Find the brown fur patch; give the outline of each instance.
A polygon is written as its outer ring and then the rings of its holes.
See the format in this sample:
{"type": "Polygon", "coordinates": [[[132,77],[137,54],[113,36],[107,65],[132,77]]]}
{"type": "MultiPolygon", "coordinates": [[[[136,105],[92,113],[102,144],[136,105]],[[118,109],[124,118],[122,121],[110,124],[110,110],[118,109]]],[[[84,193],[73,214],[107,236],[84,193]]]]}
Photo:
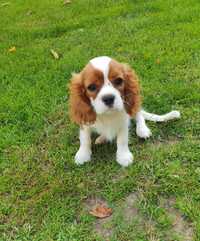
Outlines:
{"type": "Polygon", "coordinates": [[[89,64],[83,69],[82,74],[83,84],[85,88],[86,94],[88,97],[89,98],[95,99],[102,86],[104,82],[104,78],[103,74],[100,70],[96,69],[90,64],[89,64]],[[92,92],[87,89],[88,86],[92,84],[95,84],[96,86],[96,91],[92,91],[92,92]]]}
{"type": "MultiPolygon", "coordinates": [[[[72,77],[70,85],[70,97],[69,102],[70,114],[71,120],[80,125],[85,124],[90,124],[95,122],[96,118],[96,114],[91,105],[90,98],[95,99],[97,95],[104,83],[104,78],[103,74],[100,70],[96,69],[89,63],[79,74],[76,74],[72,77]],[[91,84],[95,85],[95,90],[91,90],[88,88],[91,84]]],[[[108,77],[111,82],[116,89],[120,92],[124,103],[125,108],[128,114],[132,116],[139,110],[140,106],[140,93],[138,79],[136,75],[132,69],[128,66],[120,63],[114,60],[112,60],[109,65],[109,72],[108,77]],[[122,83],[119,85],[116,84],[116,79],[118,78],[122,79],[122,83]]]]}
{"type": "Polygon", "coordinates": [[[70,85],[70,97],[69,102],[70,116],[71,120],[80,125],[85,124],[90,124],[95,122],[96,118],[96,114],[93,109],[91,105],[90,98],[95,99],[104,82],[103,73],[100,71],[96,69],[90,64],[87,64],[84,69],[78,74],[73,75],[70,85]],[[91,92],[88,88],[88,86],[92,84],[96,84],[96,90],[91,92]]]}
{"type": "Polygon", "coordinates": [[[140,107],[141,103],[140,90],[139,85],[138,78],[134,71],[127,65],[126,64],[122,64],[114,60],[113,59],[110,63],[109,74],[109,79],[115,87],[116,88],[120,91],[127,113],[132,116],[136,114],[138,111],[140,107]],[[121,78],[123,80],[121,85],[119,85],[115,86],[115,81],[117,78],[121,78]]]}

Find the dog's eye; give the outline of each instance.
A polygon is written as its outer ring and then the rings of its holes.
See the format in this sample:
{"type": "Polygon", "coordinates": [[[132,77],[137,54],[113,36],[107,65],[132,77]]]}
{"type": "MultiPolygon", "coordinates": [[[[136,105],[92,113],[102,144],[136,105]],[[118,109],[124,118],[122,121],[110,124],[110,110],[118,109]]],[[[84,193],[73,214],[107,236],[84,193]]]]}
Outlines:
{"type": "Polygon", "coordinates": [[[97,87],[95,84],[90,84],[87,88],[88,90],[92,92],[96,91],[97,87]]]}
{"type": "Polygon", "coordinates": [[[123,79],[121,78],[116,78],[114,81],[114,85],[117,86],[118,86],[122,85],[123,81],[123,79]]]}

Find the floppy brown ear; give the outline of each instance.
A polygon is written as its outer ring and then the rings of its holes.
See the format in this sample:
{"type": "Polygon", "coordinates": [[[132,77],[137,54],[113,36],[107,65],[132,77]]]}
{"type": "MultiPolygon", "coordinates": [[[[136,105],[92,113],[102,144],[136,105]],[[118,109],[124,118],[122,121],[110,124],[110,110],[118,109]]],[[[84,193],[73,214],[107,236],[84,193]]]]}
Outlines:
{"type": "Polygon", "coordinates": [[[124,64],[125,85],[124,94],[124,103],[126,111],[130,116],[133,116],[139,111],[141,103],[140,91],[138,79],[137,75],[135,73],[128,65],[124,64]]]}
{"type": "Polygon", "coordinates": [[[70,85],[70,96],[69,100],[70,116],[71,120],[80,125],[83,124],[89,124],[95,122],[96,118],[96,113],[94,112],[89,99],[86,94],[86,91],[83,84],[82,79],[81,73],[79,74],[73,74],[70,85]]]}

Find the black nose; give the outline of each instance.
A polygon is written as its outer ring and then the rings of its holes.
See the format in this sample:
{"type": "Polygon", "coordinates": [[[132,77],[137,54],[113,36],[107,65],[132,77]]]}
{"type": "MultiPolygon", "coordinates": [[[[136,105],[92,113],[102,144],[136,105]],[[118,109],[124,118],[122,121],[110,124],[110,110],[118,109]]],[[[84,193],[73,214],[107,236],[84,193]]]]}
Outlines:
{"type": "Polygon", "coordinates": [[[106,95],[102,97],[102,100],[105,104],[106,105],[110,107],[112,107],[112,106],[114,102],[115,96],[111,95],[106,95]]]}

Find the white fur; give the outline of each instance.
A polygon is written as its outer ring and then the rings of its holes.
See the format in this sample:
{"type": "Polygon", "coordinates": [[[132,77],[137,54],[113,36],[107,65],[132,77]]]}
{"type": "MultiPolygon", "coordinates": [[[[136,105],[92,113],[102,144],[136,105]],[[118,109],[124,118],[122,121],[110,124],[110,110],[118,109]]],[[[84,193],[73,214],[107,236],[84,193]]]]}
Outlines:
{"type": "Polygon", "coordinates": [[[100,115],[97,115],[97,119],[94,125],[90,126],[85,126],[81,129],[80,130],[80,147],[75,157],[75,162],[78,164],[83,164],[86,162],[90,161],[91,153],[91,140],[90,133],[91,135],[91,130],[93,130],[100,134],[107,140],[113,140],[116,136],[117,138],[117,152],[116,156],[117,162],[121,165],[125,167],[132,163],[133,159],[132,153],[130,151],[128,145],[128,128],[130,120],[130,118],[126,112],[124,111],[113,111],[112,113],[100,115]]]}
{"type": "Polygon", "coordinates": [[[95,58],[90,61],[94,68],[98,69],[103,72],[104,78],[104,84],[95,99],[91,99],[91,103],[95,110],[97,116],[95,124],[89,127],[84,127],[80,132],[80,142],[81,144],[79,150],[76,155],[75,159],[77,164],[82,164],[85,162],[90,160],[91,150],[91,145],[87,143],[91,143],[90,136],[90,129],[94,130],[106,139],[110,141],[117,137],[117,162],[123,166],[127,166],[132,163],[133,157],[128,147],[128,130],[129,122],[130,118],[124,109],[124,105],[119,91],[115,88],[112,85],[108,78],[110,58],[104,56],[95,58]],[[115,97],[113,105],[111,108],[104,103],[102,98],[107,95],[112,95],[115,97]]]}
{"type": "Polygon", "coordinates": [[[144,139],[149,138],[152,134],[150,130],[147,126],[145,122],[145,120],[149,120],[155,122],[165,122],[174,119],[180,118],[180,112],[178,111],[172,111],[168,113],[162,115],[152,114],[154,113],[149,113],[143,110],[142,110],[137,113],[135,118],[136,122],[136,133],[139,137],[144,139]]]}
{"type": "Polygon", "coordinates": [[[124,109],[124,107],[122,99],[119,91],[115,88],[112,85],[108,78],[109,69],[109,65],[111,60],[112,59],[106,56],[101,56],[103,57],[98,57],[91,60],[90,61],[93,67],[99,70],[103,73],[104,77],[104,84],[99,92],[97,96],[94,100],[91,97],[91,103],[95,110],[97,114],[102,114],[106,112],[110,112],[111,109],[107,106],[105,104],[102,100],[103,96],[111,94],[112,95],[115,97],[114,103],[112,109],[113,110],[115,110],[120,111],[124,109]]]}
{"type": "Polygon", "coordinates": [[[104,79],[105,83],[108,79],[109,65],[112,59],[109,57],[105,56],[101,56],[100,57],[92,58],[94,59],[90,60],[90,62],[93,66],[93,67],[99,70],[103,73],[104,77],[104,79]]]}
{"type": "MultiPolygon", "coordinates": [[[[116,160],[120,165],[125,167],[129,165],[133,162],[133,156],[129,149],[128,144],[128,129],[130,121],[130,117],[124,110],[118,111],[112,110],[114,111],[107,112],[103,114],[97,115],[96,123],[90,126],[85,126],[80,129],[80,147],[75,157],[76,164],[82,164],[90,160],[91,156],[91,130],[93,130],[101,135],[100,137],[103,137],[103,141],[107,140],[111,141],[117,137],[117,147],[116,160]]],[[[150,130],[145,123],[145,119],[155,121],[167,121],[176,118],[180,118],[180,113],[177,111],[173,111],[163,115],[159,115],[153,114],[142,110],[137,113],[135,118],[136,122],[136,133],[139,137],[144,139],[148,138],[152,135],[150,130]]]]}
{"type": "Polygon", "coordinates": [[[116,159],[119,164],[124,167],[127,167],[129,165],[133,162],[133,156],[129,149],[128,144],[128,124],[129,120],[127,120],[124,124],[122,128],[121,128],[117,134],[117,150],[116,159]]]}
{"type": "Polygon", "coordinates": [[[90,161],[91,157],[91,131],[90,127],[84,126],[84,127],[80,129],[80,137],[79,135],[80,141],[80,147],[78,151],[75,156],[75,160],[76,164],[80,165],[85,163],[86,162],[90,161]]]}
{"type": "Polygon", "coordinates": [[[151,113],[149,113],[143,110],[141,110],[141,113],[144,118],[144,119],[149,120],[155,122],[165,122],[173,119],[177,119],[181,117],[179,116],[181,116],[179,111],[172,111],[168,113],[162,115],[158,115],[151,113]]]}
{"type": "Polygon", "coordinates": [[[95,124],[91,126],[93,130],[99,134],[104,136],[107,140],[112,141],[118,134],[120,130],[125,128],[125,126],[129,126],[130,117],[128,115],[125,111],[114,111],[109,113],[101,115],[97,115],[97,118],[95,124]]]}
{"type": "Polygon", "coordinates": [[[138,137],[139,135],[139,137],[144,139],[149,138],[152,134],[150,130],[147,126],[145,122],[145,120],[140,110],[136,115],[135,120],[136,118],[136,133],[138,137]]]}
{"type": "Polygon", "coordinates": [[[91,98],[91,103],[94,108],[96,113],[98,114],[102,114],[108,112],[108,113],[111,112],[112,114],[113,110],[121,111],[124,109],[124,105],[119,91],[111,85],[108,85],[107,83],[105,84],[104,84],[98,94],[94,100],[92,99],[91,98]],[[103,96],[108,95],[110,94],[113,95],[115,97],[113,105],[113,107],[111,108],[106,105],[105,104],[102,100],[103,96]]]}
{"type": "MultiPolygon", "coordinates": [[[[133,162],[133,156],[129,149],[128,144],[128,132],[130,117],[125,111],[123,102],[119,91],[113,87],[111,83],[108,78],[109,68],[109,64],[111,60],[109,57],[104,56],[95,58],[90,61],[94,68],[98,69],[103,72],[104,78],[104,83],[95,100],[91,99],[91,103],[97,115],[94,125],[84,126],[80,129],[80,147],[75,157],[75,162],[78,164],[82,164],[91,160],[91,131],[93,130],[100,134],[100,138],[97,138],[96,143],[101,143],[106,140],[112,141],[115,138],[117,138],[117,145],[116,160],[120,165],[125,167],[129,165],[133,162]],[[112,107],[106,106],[102,100],[102,97],[111,93],[115,98],[114,102],[112,107]]],[[[173,111],[169,113],[162,115],[156,115],[142,110],[137,113],[135,118],[136,122],[136,134],[140,137],[145,139],[151,136],[151,132],[145,123],[145,119],[157,122],[166,121],[177,118],[180,118],[180,113],[177,111],[173,111]]]]}

